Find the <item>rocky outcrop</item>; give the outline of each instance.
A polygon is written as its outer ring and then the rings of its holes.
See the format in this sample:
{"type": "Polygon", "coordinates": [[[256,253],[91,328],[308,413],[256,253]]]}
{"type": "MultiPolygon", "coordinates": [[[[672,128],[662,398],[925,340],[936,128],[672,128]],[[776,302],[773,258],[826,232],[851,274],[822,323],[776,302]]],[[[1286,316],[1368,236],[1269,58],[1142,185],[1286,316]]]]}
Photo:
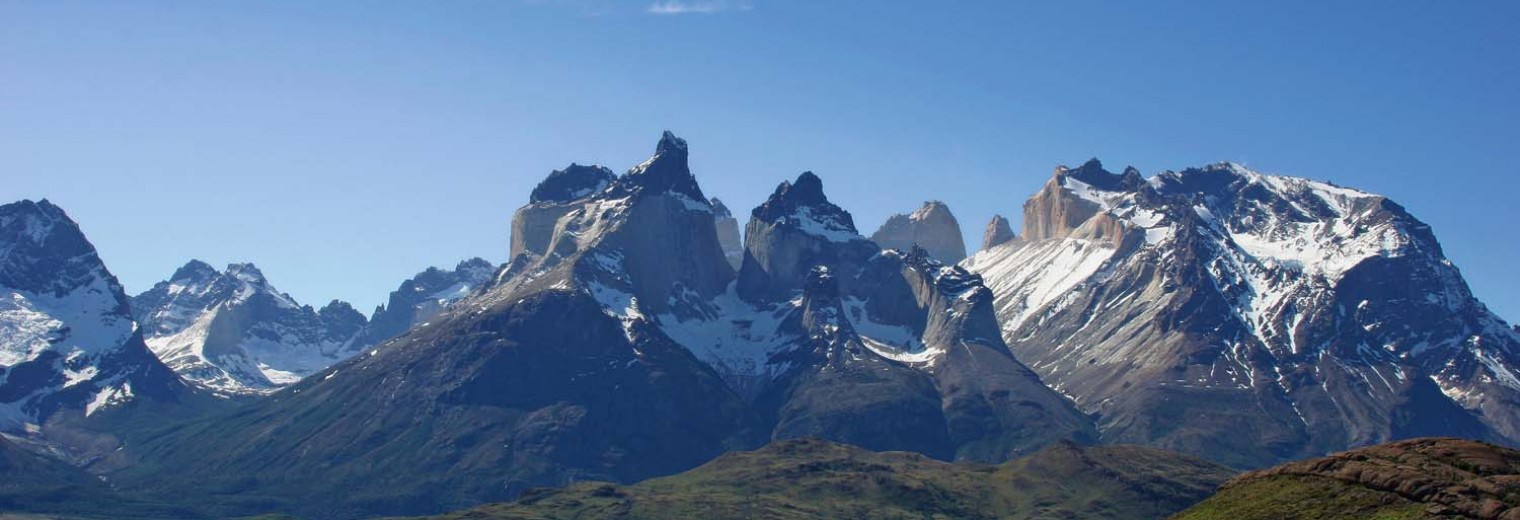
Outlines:
{"type": "Polygon", "coordinates": [[[1260,174],[1230,163],[1166,173],[1145,181],[1132,169],[1114,175],[1093,160],[1078,169],[1061,169],[1025,206],[1025,241],[980,253],[963,264],[984,276],[996,296],[1003,336],[1016,354],[1095,417],[1107,441],[1154,445],[1209,457],[1240,467],[1258,467],[1354,446],[1424,435],[1445,435],[1492,439],[1516,438],[1520,380],[1511,376],[1519,366],[1520,337],[1473,297],[1426,225],[1383,197],[1309,180],[1260,174]]]}
{"type": "Polygon", "coordinates": [[[32,433],[54,421],[90,416],[99,412],[142,400],[172,402],[189,389],[149,351],[133,321],[127,296],[74,221],[60,208],[47,201],[25,200],[0,206],[0,431],[19,434],[32,433]]]}
{"type": "Polygon", "coordinates": [[[742,265],[744,256],[744,245],[741,237],[738,221],[727,207],[718,198],[714,197],[710,199],[713,210],[718,239],[726,259],[736,272],[742,265]]]}
{"type": "MultiPolygon", "coordinates": [[[[1301,482],[1321,480],[1376,494],[1388,495],[1383,504],[1411,504],[1427,518],[1467,518],[1501,520],[1520,520],[1520,464],[1520,451],[1471,440],[1448,438],[1423,438],[1373,446],[1239,475],[1221,488],[1221,496],[1242,495],[1259,486],[1302,486],[1301,482]]],[[[1292,510],[1292,504],[1277,504],[1282,511],[1292,510]]]]}
{"type": "Polygon", "coordinates": [[[1006,218],[1001,215],[995,215],[988,224],[984,232],[982,243],[980,250],[984,251],[992,248],[1018,239],[1018,236],[1012,231],[1010,223],[1006,218]]]}
{"type": "Polygon", "coordinates": [[[254,394],[271,392],[357,353],[350,342],[366,325],[367,319],[345,302],[333,301],[318,311],[275,289],[257,267],[249,263],[233,263],[221,272],[201,261],[191,260],[170,278],[131,299],[149,348],[181,377],[201,387],[221,394],[254,394]]]}
{"type": "Polygon", "coordinates": [[[929,201],[909,215],[894,214],[869,238],[883,248],[907,251],[915,247],[922,248],[938,261],[950,264],[957,263],[966,257],[966,250],[959,224],[945,203],[938,201],[929,201]]]}

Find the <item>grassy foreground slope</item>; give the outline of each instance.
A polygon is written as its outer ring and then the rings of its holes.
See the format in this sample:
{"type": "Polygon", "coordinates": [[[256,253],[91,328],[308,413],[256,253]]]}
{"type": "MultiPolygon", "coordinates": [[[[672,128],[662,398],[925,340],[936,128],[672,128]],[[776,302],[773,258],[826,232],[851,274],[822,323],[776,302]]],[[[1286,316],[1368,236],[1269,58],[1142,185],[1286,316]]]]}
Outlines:
{"type": "Polygon", "coordinates": [[[912,453],[894,452],[879,453],[824,441],[804,439],[777,442],[752,452],[732,452],[689,472],[626,486],[587,482],[556,490],[533,490],[514,502],[491,504],[433,518],[444,519],[596,520],[601,519],[721,520],[728,519],[1021,519],[1026,518],[1155,519],[1180,510],[1204,498],[1233,473],[1229,469],[1198,459],[1156,449],[1126,446],[1084,447],[1063,443],[998,466],[951,464],[912,453]]]}
{"type": "Polygon", "coordinates": [[[1287,464],[1242,475],[1225,484],[1216,495],[1176,516],[1172,520],[1335,520],[1368,519],[1397,520],[1463,518],[1506,520],[1520,520],[1520,451],[1475,441],[1446,438],[1426,438],[1384,444],[1287,464]]]}
{"type": "Polygon", "coordinates": [[[0,435],[0,520],[7,518],[7,512],[24,511],[38,514],[123,519],[181,518],[191,513],[174,505],[145,502],[123,496],[100,479],[62,461],[36,454],[0,435]]]}

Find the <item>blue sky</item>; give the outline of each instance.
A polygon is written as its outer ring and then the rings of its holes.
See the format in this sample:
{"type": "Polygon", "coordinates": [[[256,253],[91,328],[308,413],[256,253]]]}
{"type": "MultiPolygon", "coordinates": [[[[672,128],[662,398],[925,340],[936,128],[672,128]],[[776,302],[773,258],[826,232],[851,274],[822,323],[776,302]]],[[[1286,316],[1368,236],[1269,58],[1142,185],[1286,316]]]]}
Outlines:
{"type": "Polygon", "coordinates": [[[705,190],[744,214],[783,180],[812,169],[866,232],[933,197],[950,203],[973,245],[994,212],[1014,218],[1055,167],[1098,156],[1113,170],[1132,164],[1148,174],[1229,159],[1269,172],[1321,179],[1388,195],[1431,224],[1479,296],[1509,320],[1520,319],[1520,242],[1515,239],[1517,176],[1511,158],[1520,138],[1520,37],[1517,2],[862,2],[745,0],[353,2],[5,2],[0,12],[0,200],[47,197],[71,212],[131,293],[143,290],[189,259],[256,262],[277,286],[308,303],[344,298],[367,311],[411,273],[471,256],[505,261],[510,216],[545,173],[574,161],[603,163],[621,171],[646,158],[663,128],[689,139],[694,169],[705,190]]]}

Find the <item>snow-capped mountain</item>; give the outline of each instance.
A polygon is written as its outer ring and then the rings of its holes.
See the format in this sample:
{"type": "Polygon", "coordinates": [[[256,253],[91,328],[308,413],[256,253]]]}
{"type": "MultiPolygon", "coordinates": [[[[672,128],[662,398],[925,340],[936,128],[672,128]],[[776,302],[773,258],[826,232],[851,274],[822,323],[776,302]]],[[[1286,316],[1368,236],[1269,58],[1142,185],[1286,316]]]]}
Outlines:
{"type": "MultiPolygon", "coordinates": [[[[713,208],[689,168],[687,143],[666,132],[649,160],[610,180],[604,168],[574,166],[554,173],[514,217],[513,259],[485,286],[403,334],[179,439],[148,440],[127,450],[152,459],[177,489],[215,488],[253,480],[266,483],[269,496],[291,497],[297,508],[339,517],[433,511],[444,505],[502,498],[528,487],[591,479],[629,481],[686,470],[725,451],[756,446],[770,439],[815,435],[881,449],[910,449],[949,459],[1000,460],[1067,438],[1095,438],[1092,422],[1015,360],[999,336],[990,293],[970,272],[930,260],[923,251],[884,251],[858,234],[848,213],[827,201],[818,178],[810,173],[782,185],[750,217],[742,266],[737,274],[726,258],[713,208]],[[249,450],[183,450],[198,444],[252,446],[249,450]]],[[[130,486],[133,473],[116,475],[130,486]]]]}
{"type": "Polygon", "coordinates": [[[188,381],[221,394],[262,394],[292,383],[356,353],[349,343],[366,324],[366,318],[345,302],[334,300],[319,310],[297,302],[287,294],[276,290],[254,264],[234,263],[221,272],[203,262],[194,259],[176,271],[171,278],[134,297],[132,302],[150,350],[188,381]]]}
{"type": "Polygon", "coordinates": [[[478,257],[459,262],[453,270],[430,267],[404,282],[394,291],[390,293],[387,303],[375,309],[366,325],[355,338],[346,350],[357,351],[376,345],[395,337],[414,327],[427,323],[446,309],[489,281],[495,272],[496,266],[478,257]]]}
{"type": "Polygon", "coordinates": [[[1385,197],[1305,179],[1262,174],[1228,162],[1145,178],[1132,168],[1113,175],[1094,159],[1076,169],[1059,168],[1043,189],[1024,204],[1023,238],[980,252],[962,265],[983,275],[994,292],[1005,339],[1050,385],[1096,416],[1106,441],[1152,444],[1199,454],[1240,466],[1254,466],[1412,435],[1520,439],[1519,335],[1473,297],[1457,269],[1444,256],[1430,228],[1385,197]]]}
{"type": "Polygon", "coordinates": [[[883,248],[907,251],[920,246],[938,261],[953,264],[966,258],[966,249],[959,224],[947,205],[940,201],[926,201],[920,208],[909,214],[894,214],[871,236],[871,240],[883,248]]]}
{"type": "Polygon", "coordinates": [[[93,246],[63,210],[49,202],[25,200],[0,206],[0,431],[27,431],[61,413],[89,415],[139,399],[172,399],[185,385],[149,352],[132,318],[128,300],[116,278],[106,269],[93,246]]]}

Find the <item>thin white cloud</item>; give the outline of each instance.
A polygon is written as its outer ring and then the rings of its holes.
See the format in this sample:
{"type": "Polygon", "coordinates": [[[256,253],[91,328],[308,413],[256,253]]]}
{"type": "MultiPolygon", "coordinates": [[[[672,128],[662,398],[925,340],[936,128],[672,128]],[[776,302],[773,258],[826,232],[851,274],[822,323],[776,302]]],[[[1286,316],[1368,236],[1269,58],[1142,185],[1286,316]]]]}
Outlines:
{"type": "Polygon", "coordinates": [[[728,11],[748,11],[753,9],[752,3],[746,0],[659,0],[649,6],[647,12],[660,15],[695,14],[710,14],[728,11]]]}

